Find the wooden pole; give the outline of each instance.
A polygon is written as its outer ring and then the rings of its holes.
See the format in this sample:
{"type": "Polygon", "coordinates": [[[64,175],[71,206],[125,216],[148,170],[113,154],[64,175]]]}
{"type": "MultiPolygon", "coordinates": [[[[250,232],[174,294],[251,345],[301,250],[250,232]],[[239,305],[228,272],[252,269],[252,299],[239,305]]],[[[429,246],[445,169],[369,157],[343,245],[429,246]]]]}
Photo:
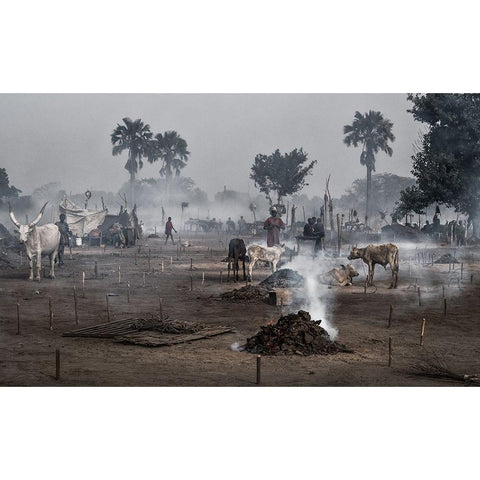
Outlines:
{"type": "Polygon", "coordinates": [[[85,272],[82,272],[82,298],[85,298],[85,272]]]}
{"type": "Polygon", "coordinates": [[[426,320],[424,317],[422,320],[421,332],[420,339],[420,346],[423,346],[424,335],[425,331],[425,326],[426,320]]]}
{"type": "Polygon", "coordinates": [[[389,337],[389,351],[388,362],[388,366],[391,367],[393,355],[392,346],[392,337],[389,337]]]}
{"type": "Polygon", "coordinates": [[[260,385],[261,381],[261,355],[257,355],[256,360],[256,384],[259,385],[260,385]]]}
{"type": "Polygon", "coordinates": [[[98,266],[97,261],[95,261],[94,270],[95,279],[96,278],[98,278],[98,266]]]}
{"type": "Polygon", "coordinates": [[[446,286],[442,285],[442,298],[445,298],[445,287],[446,286]]]}
{"type": "Polygon", "coordinates": [[[170,260],[170,265],[174,264],[173,263],[173,258],[171,255],[170,260]]]}
{"type": "Polygon", "coordinates": [[[130,303],[130,282],[127,282],[127,303],[130,303]]]}
{"type": "Polygon", "coordinates": [[[342,237],[341,218],[341,214],[338,213],[337,216],[337,246],[338,254],[340,255],[341,248],[342,244],[342,237]]]}
{"type": "Polygon", "coordinates": [[[462,261],[461,265],[461,269],[460,280],[463,280],[463,273],[464,265],[462,261]]]}
{"type": "Polygon", "coordinates": [[[193,270],[193,259],[191,258],[190,266],[190,270],[193,270]]]}
{"type": "Polygon", "coordinates": [[[118,282],[120,285],[121,281],[121,269],[120,265],[117,266],[118,276],[118,282]]]}
{"type": "Polygon", "coordinates": [[[447,300],[448,299],[444,298],[444,316],[446,316],[447,312],[447,300]]]}
{"type": "Polygon", "coordinates": [[[17,335],[20,335],[20,306],[18,302],[16,303],[17,319],[17,335]]]}
{"type": "Polygon", "coordinates": [[[106,296],[106,304],[107,318],[107,322],[110,322],[110,318],[109,303],[109,298],[107,293],[106,296]]]}
{"type": "Polygon", "coordinates": [[[206,273],[202,272],[202,286],[204,286],[205,282],[205,274],[206,273]]]}
{"type": "Polygon", "coordinates": [[[367,283],[365,280],[364,287],[364,294],[366,294],[367,287],[367,283]]]}
{"type": "Polygon", "coordinates": [[[417,289],[418,297],[418,301],[420,307],[421,305],[421,298],[420,287],[418,287],[417,289]]]}
{"type": "Polygon", "coordinates": [[[50,329],[52,332],[53,328],[53,313],[51,297],[49,297],[49,317],[50,329]]]}
{"type": "Polygon", "coordinates": [[[391,323],[393,311],[393,305],[390,305],[389,312],[388,323],[388,327],[386,328],[390,328],[391,327],[391,323]]]}
{"type": "Polygon", "coordinates": [[[56,370],[55,379],[58,380],[59,380],[60,376],[60,350],[58,349],[57,348],[55,352],[56,358],[56,370]]]}
{"type": "Polygon", "coordinates": [[[161,265],[161,271],[163,274],[164,270],[164,261],[162,258],[161,265]]]}
{"type": "Polygon", "coordinates": [[[77,326],[79,324],[78,319],[78,312],[77,297],[76,286],[73,286],[74,304],[75,318],[75,322],[77,326]]]}
{"type": "Polygon", "coordinates": [[[163,320],[163,304],[162,299],[159,295],[159,310],[160,320],[163,320]]]}
{"type": "Polygon", "coordinates": [[[145,287],[145,272],[143,272],[143,287],[145,287]]]}
{"type": "Polygon", "coordinates": [[[190,291],[193,291],[193,276],[190,275],[190,291]]]}

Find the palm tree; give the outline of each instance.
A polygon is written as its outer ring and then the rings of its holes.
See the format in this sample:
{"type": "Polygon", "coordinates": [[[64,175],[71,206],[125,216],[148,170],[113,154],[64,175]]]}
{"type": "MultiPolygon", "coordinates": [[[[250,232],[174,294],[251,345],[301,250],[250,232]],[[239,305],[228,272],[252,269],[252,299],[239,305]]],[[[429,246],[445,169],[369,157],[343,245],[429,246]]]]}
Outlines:
{"type": "Polygon", "coordinates": [[[122,119],[125,125],[118,124],[111,135],[111,140],[113,147],[112,152],[113,156],[120,155],[124,150],[128,150],[128,159],[124,167],[130,174],[130,182],[132,201],[132,206],[134,202],[134,187],[135,175],[143,166],[142,158],[147,156],[147,151],[148,143],[153,135],[148,124],[144,124],[140,118],[134,121],[126,117],[122,119]]]}
{"type": "Polygon", "coordinates": [[[344,125],[344,132],[345,136],[344,143],[348,146],[352,146],[357,147],[360,143],[362,146],[362,151],[359,162],[367,168],[367,183],[366,202],[365,225],[368,226],[369,210],[369,204],[372,176],[372,171],[375,172],[375,155],[381,150],[391,157],[393,152],[387,141],[393,142],[395,138],[392,132],[393,123],[383,117],[381,112],[371,110],[363,115],[356,110],[352,125],[344,125]]]}
{"type": "Polygon", "coordinates": [[[148,160],[152,163],[160,159],[163,161],[161,169],[159,170],[160,176],[165,177],[169,184],[175,171],[176,176],[180,176],[180,171],[186,166],[190,153],[187,149],[187,142],[178,135],[176,131],[167,131],[162,135],[161,133],[156,135],[150,143],[149,154],[148,160]]]}

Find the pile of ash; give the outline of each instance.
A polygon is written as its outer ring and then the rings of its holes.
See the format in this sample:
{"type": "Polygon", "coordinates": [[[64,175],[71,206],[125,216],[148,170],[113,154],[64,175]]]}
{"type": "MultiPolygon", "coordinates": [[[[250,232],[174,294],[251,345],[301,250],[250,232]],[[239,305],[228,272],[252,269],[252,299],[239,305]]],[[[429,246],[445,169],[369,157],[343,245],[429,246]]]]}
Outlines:
{"type": "Polygon", "coordinates": [[[441,257],[434,261],[435,264],[444,264],[459,263],[458,260],[449,253],[441,256],[441,257]]]}
{"type": "Polygon", "coordinates": [[[295,271],[290,269],[282,269],[277,271],[259,283],[259,286],[269,290],[276,288],[286,288],[303,287],[304,283],[304,277],[295,271]]]}
{"type": "Polygon", "coordinates": [[[301,310],[296,314],[292,313],[280,318],[276,324],[263,326],[255,336],[248,338],[244,349],[251,353],[267,355],[284,354],[288,355],[297,354],[301,355],[322,354],[334,354],[338,352],[352,352],[341,345],[331,340],[326,330],[320,327],[321,320],[315,321],[311,320],[310,314],[305,311],[301,310]]]}
{"type": "Polygon", "coordinates": [[[143,328],[141,326],[137,327],[140,330],[147,329],[145,330],[156,331],[166,334],[188,334],[195,333],[200,331],[206,327],[206,325],[199,323],[190,323],[182,321],[164,319],[162,320],[159,319],[153,326],[147,326],[143,328]]]}
{"type": "Polygon", "coordinates": [[[235,289],[232,291],[226,292],[221,295],[222,300],[237,301],[241,301],[262,300],[266,301],[268,298],[268,290],[267,290],[258,286],[247,285],[239,289],[235,289]]]}

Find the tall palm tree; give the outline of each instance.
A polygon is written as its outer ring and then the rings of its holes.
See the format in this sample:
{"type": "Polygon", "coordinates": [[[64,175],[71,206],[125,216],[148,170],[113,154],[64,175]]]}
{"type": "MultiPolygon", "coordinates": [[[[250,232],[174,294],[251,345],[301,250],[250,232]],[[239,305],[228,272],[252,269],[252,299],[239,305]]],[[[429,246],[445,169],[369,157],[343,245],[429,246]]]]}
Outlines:
{"type": "Polygon", "coordinates": [[[148,160],[152,163],[160,159],[163,163],[161,169],[159,170],[160,176],[165,177],[169,184],[175,171],[176,176],[180,176],[180,171],[186,166],[190,153],[187,149],[187,142],[174,131],[167,131],[163,134],[157,134],[150,143],[149,154],[148,160]]]}
{"type": "Polygon", "coordinates": [[[365,223],[368,227],[370,192],[371,188],[372,174],[375,170],[375,155],[380,151],[384,151],[387,155],[392,156],[393,151],[388,142],[393,142],[395,138],[392,132],[393,123],[387,119],[379,112],[371,110],[363,115],[356,110],[352,125],[344,125],[344,132],[345,135],[344,142],[347,146],[352,146],[357,147],[360,143],[362,146],[362,151],[359,162],[367,168],[367,180],[366,203],[365,223]]]}
{"type": "Polygon", "coordinates": [[[124,125],[117,124],[117,126],[111,134],[111,140],[113,147],[112,152],[113,156],[120,155],[124,150],[128,150],[128,158],[124,168],[130,173],[130,184],[132,200],[132,206],[134,201],[134,187],[135,175],[143,166],[143,157],[147,157],[147,151],[148,143],[153,135],[148,124],[144,124],[140,118],[134,121],[126,117],[122,119],[124,125]]]}

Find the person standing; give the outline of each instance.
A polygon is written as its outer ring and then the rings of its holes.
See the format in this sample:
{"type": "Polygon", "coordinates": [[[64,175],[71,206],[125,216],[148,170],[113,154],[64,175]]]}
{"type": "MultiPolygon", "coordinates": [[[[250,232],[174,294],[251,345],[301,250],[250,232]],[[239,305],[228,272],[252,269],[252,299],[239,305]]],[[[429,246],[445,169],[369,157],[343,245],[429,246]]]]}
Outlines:
{"type": "Polygon", "coordinates": [[[281,230],[285,230],[285,225],[281,218],[277,216],[277,211],[275,207],[271,207],[270,212],[270,216],[264,223],[264,229],[267,230],[267,246],[270,247],[280,244],[279,235],[281,230]]]}
{"type": "Polygon", "coordinates": [[[313,226],[313,232],[317,239],[314,247],[314,251],[317,252],[320,250],[324,251],[324,244],[325,230],[324,225],[320,217],[319,217],[316,222],[313,226]]]}
{"type": "Polygon", "coordinates": [[[165,226],[165,230],[166,238],[165,243],[166,245],[169,237],[170,237],[172,241],[172,244],[175,244],[172,233],[172,230],[178,233],[173,226],[173,224],[170,217],[169,216],[165,226]]]}
{"type": "Polygon", "coordinates": [[[55,224],[58,228],[60,232],[60,239],[58,251],[58,261],[60,267],[64,265],[63,257],[64,259],[64,250],[65,246],[70,246],[70,236],[72,233],[69,228],[68,224],[66,221],[66,215],[62,213],[60,216],[60,221],[56,222],[55,224]]]}

